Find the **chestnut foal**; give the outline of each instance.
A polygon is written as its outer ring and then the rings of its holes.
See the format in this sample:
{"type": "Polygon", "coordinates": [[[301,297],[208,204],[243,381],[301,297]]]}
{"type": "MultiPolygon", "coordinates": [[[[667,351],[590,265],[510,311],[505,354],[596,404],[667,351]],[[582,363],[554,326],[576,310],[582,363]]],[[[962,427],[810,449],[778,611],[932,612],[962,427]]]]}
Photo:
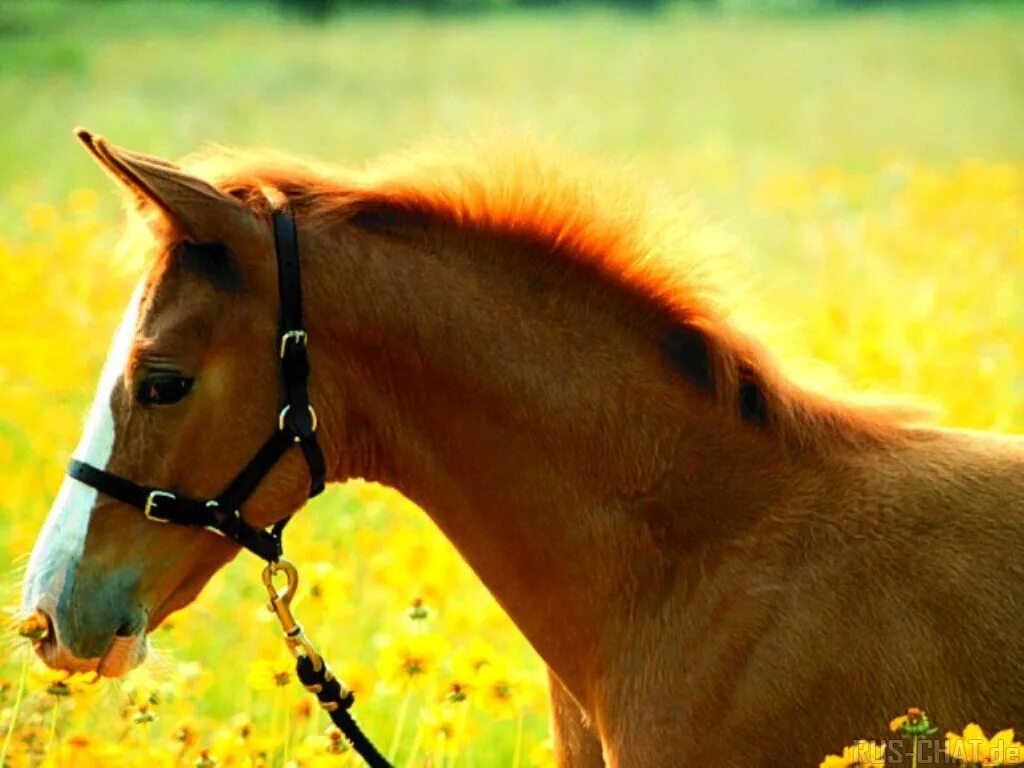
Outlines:
{"type": "MultiPolygon", "coordinates": [[[[330,482],[362,477],[396,487],[431,515],[548,664],[558,760],[562,766],[803,766],[859,737],[875,737],[887,718],[916,703],[944,725],[1024,726],[1024,559],[1024,440],[909,426],[896,417],[804,392],[777,373],[765,352],[729,324],[698,281],[700,248],[614,179],[561,170],[535,153],[435,147],[351,173],[265,155],[213,152],[181,165],[129,152],[83,131],[79,135],[97,160],[134,197],[149,228],[138,244],[152,255],[114,343],[77,457],[111,473],[205,499],[218,493],[267,437],[279,401],[276,270],[270,211],[287,199],[297,223],[312,374],[308,385],[330,482]]],[[[33,552],[24,590],[24,609],[46,611],[54,629],[37,650],[51,666],[119,675],[144,658],[146,633],[190,601],[238,547],[204,530],[149,523],[139,512],[68,477],[33,552]]],[[[250,525],[266,527],[301,507],[310,488],[302,453],[292,450],[241,509],[250,525]]]]}

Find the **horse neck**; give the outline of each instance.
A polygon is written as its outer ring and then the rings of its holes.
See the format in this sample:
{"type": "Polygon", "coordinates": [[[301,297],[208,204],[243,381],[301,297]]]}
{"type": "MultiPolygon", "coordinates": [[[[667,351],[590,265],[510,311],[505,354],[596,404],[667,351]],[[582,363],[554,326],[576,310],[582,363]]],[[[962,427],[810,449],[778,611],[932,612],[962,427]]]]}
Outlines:
{"type": "Polygon", "coordinates": [[[425,240],[373,236],[347,227],[318,236],[307,293],[307,314],[314,339],[312,384],[337,482],[361,476],[399,489],[432,517],[547,662],[578,697],[585,697],[611,627],[637,608],[640,595],[679,576],[679,555],[741,525],[758,506],[757,496],[732,473],[766,466],[773,452],[666,363],[648,322],[578,275],[539,268],[517,248],[489,244],[480,235],[425,240]]]}

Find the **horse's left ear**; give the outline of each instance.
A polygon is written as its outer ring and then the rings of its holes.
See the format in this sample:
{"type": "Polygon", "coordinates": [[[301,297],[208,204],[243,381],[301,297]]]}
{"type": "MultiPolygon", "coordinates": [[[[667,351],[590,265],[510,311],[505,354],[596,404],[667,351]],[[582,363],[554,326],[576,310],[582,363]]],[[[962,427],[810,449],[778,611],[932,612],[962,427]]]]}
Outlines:
{"type": "Polygon", "coordinates": [[[184,235],[199,240],[225,240],[232,228],[251,228],[255,222],[252,212],[237,199],[223,193],[207,182],[184,171],[169,161],[125,150],[80,127],[74,133],[103,168],[134,196],[140,207],[153,209],[159,212],[164,220],[184,235]]]}

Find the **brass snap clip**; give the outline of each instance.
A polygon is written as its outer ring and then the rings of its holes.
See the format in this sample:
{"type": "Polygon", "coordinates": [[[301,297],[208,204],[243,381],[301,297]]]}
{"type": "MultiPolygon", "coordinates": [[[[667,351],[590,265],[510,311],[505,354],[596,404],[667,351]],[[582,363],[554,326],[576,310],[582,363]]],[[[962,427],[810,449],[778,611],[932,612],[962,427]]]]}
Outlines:
{"type": "Polygon", "coordinates": [[[269,563],[263,570],[262,579],[269,596],[268,610],[276,615],[283,629],[285,642],[291,652],[296,658],[304,656],[310,659],[316,672],[321,669],[323,662],[291,612],[291,605],[297,590],[299,578],[295,564],[283,559],[274,563],[269,563]],[[284,591],[280,593],[275,584],[275,577],[279,574],[284,574],[286,581],[284,591]]]}

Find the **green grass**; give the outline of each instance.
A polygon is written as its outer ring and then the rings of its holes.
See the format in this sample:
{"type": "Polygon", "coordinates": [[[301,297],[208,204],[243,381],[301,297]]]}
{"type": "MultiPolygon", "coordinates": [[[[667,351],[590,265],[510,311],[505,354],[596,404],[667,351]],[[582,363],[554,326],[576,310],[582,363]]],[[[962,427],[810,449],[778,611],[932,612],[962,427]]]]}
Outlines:
{"type": "Polygon", "coordinates": [[[1005,161],[1024,156],[1024,11],[1012,4],[796,17],[701,14],[678,8],[632,16],[611,10],[575,9],[569,12],[514,12],[458,17],[355,13],[314,25],[281,16],[274,6],[249,4],[14,2],[0,4],[0,158],[0,202],[5,210],[34,200],[59,200],[71,187],[99,184],[97,172],[70,138],[70,128],[82,123],[129,147],[175,156],[208,142],[268,146],[352,163],[430,135],[459,136],[499,129],[535,132],[586,152],[636,164],[654,182],[685,192],[692,190],[729,218],[739,213],[745,185],[778,164],[858,166],[875,163],[883,153],[911,154],[940,163],[972,156],[1005,161]],[[724,155],[731,166],[726,182],[692,159],[724,155]]]}

